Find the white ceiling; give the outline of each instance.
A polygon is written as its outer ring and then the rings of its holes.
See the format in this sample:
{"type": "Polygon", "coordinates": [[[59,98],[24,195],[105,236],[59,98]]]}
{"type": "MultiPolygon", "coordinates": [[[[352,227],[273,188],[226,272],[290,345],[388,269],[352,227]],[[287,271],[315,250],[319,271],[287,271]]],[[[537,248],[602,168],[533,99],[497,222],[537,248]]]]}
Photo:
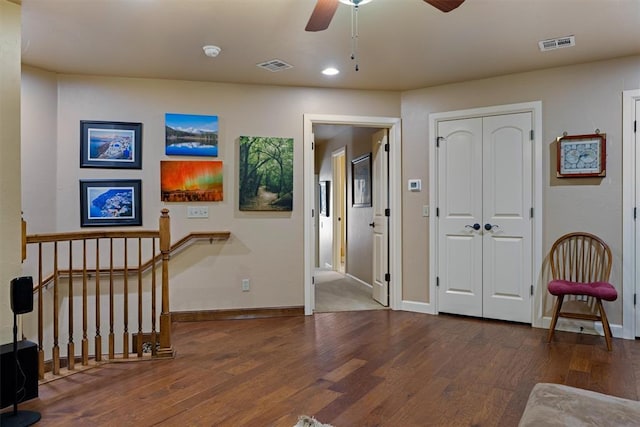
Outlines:
{"type": "Polygon", "coordinates": [[[640,54],[640,0],[467,0],[457,9],[445,14],[420,0],[374,0],[359,10],[359,72],[355,71],[350,57],[351,45],[350,7],[341,3],[329,28],[321,32],[305,32],[304,28],[315,5],[316,0],[22,0],[22,50],[24,63],[49,70],[64,73],[300,86],[393,90],[406,90],[524,71],[640,54]],[[539,52],[538,40],[575,34],[576,46],[548,52],[539,52]],[[274,73],[257,68],[255,64],[276,58],[292,64],[294,68],[274,73]],[[223,52],[215,59],[203,56],[202,45],[219,45],[223,52]],[[320,74],[321,69],[330,65],[340,68],[341,73],[331,79],[320,74]]]}

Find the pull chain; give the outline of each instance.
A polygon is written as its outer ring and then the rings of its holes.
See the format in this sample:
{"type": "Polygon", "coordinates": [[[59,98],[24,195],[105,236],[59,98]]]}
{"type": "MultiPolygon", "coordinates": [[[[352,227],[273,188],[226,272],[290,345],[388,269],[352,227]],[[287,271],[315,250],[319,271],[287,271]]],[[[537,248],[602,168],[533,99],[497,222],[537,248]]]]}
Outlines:
{"type": "Polygon", "coordinates": [[[358,6],[357,4],[352,8],[351,15],[351,46],[352,50],[351,55],[351,59],[355,61],[355,71],[359,71],[359,67],[357,54],[358,42],[358,6]]]}

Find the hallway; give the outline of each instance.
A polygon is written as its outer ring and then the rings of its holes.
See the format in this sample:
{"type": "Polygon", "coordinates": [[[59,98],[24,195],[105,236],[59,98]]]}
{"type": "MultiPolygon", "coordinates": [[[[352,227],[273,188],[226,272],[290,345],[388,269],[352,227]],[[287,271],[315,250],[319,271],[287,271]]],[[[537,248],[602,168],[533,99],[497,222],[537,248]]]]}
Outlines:
{"type": "Polygon", "coordinates": [[[372,299],[372,289],[359,281],[335,271],[324,269],[317,269],[315,272],[315,281],[316,313],[327,312],[350,311],[373,310],[388,309],[372,299]]]}

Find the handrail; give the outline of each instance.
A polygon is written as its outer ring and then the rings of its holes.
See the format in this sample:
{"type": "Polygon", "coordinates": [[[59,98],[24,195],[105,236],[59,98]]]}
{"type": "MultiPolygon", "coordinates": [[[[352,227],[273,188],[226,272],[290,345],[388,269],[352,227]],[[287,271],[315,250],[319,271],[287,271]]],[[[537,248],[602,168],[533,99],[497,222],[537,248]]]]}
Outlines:
{"type": "MultiPolygon", "coordinates": [[[[24,240],[25,244],[40,243],[46,243],[58,241],[85,240],[104,238],[155,238],[159,237],[159,231],[153,230],[144,230],[140,231],[115,231],[107,232],[97,231],[62,233],[47,233],[28,235],[24,240]]],[[[215,240],[227,240],[230,236],[230,232],[226,231],[207,231],[203,232],[192,232],[171,245],[169,255],[179,251],[184,246],[188,246],[192,241],[208,239],[212,242],[215,240]]],[[[158,253],[156,256],[143,263],[140,267],[127,269],[127,274],[132,275],[145,272],[162,259],[162,253],[158,253]]],[[[57,270],[58,277],[79,276],[83,275],[85,272],[89,274],[96,274],[96,269],[75,269],[69,270],[57,270]]],[[[36,294],[41,286],[46,288],[54,279],[55,274],[53,273],[42,281],[42,284],[35,284],[33,291],[36,294]]],[[[118,275],[124,274],[125,268],[114,268],[111,272],[118,275]]],[[[99,273],[105,275],[111,274],[109,270],[100,270],[99,273]]]]}

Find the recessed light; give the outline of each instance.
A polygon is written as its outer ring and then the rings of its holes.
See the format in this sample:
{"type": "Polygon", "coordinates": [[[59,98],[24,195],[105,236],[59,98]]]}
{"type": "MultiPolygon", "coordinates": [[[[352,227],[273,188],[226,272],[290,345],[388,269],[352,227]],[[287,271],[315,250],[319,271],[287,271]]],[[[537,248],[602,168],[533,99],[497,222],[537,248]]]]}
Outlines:
{"type": "Polygon", "coordinates": [[[339,74],[339,70],[333,67],[328,67],[330,68],[327,68],[322,71],[322,74],[329,76],[333,76],[339,74]]]}
{"type": "Polygon", "coordinates": [[[204,54],[209,57],[217,57],[221,51],[221,48],[217,46],[211,45],[204,45],[203,48],[204,54]]]}

